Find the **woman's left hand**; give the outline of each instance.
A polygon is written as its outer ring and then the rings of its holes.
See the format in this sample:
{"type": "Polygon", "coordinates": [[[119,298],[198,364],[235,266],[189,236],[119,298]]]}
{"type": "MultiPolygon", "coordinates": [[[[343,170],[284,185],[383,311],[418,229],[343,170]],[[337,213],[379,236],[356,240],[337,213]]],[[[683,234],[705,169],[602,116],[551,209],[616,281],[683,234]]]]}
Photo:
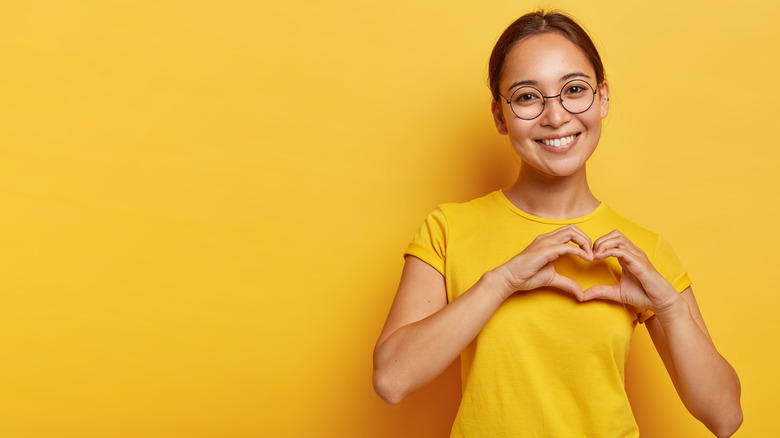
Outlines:
{"type": "Polygon", "coordinates": [[[603,260],[609,257],[616,257],[622,268],[622,275],[617,285],[602,285],[594,286],[584,291],[584,300],[599,299],[608,299],[633,306],[639,310],[648,309],[659,315],[673,308],[681,298],[673,287],[654,267],[645,253],[620,232],[615,230],[596,240],[593,245],[594,260],[603,260]]]}
{"type": "Polygon", "coordinates": [[[648,331],[665,365],[681,399],[689,411],[700,420],[717,436],[731,436],[743,421],[740,400],[741,389],[738,376],[732,367],[717,351],[708,334],[692,292],[690,288],[680,293],[657,271],[644,252],[618,231],[613,231],[593,242],[593,260],[603,260],[609,257],[616,257],[622,268],[622,275],[617,285],[591,287],[583,292],[583,300],[596,299],[606,299],[653,311],[657,315],[646,322],[648,331]]]}

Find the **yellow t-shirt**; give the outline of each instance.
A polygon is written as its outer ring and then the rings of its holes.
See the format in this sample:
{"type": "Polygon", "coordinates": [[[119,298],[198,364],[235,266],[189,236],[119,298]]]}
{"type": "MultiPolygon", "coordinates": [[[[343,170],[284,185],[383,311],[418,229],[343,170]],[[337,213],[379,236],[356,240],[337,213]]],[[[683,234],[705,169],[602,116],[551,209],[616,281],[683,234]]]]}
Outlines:
{"type": "MultiPolygon", "coordinates": [[[[461,354],[463,398],[450,437],[562,437],[638,437],[639,433],[625,392],[624,371],[631,336],[637,323],[646,320],[652,313],[628,308],[618,303],[603,300],[580,303],[573,296],[553,288],[540,288],[535,290],[515,293],[501,305],[477,337],[461,354]]],[[[603,204],[587,216],[566,220],[545,219],[528,214],[515,207],[500,190],[466,203],[440,205],[424,222],[406,252],[428,263],[445,277],[448,301],[452,301],[472,286],[486,272],[502,264],[526,248],[535,237],[568,224],[575,224],[594,241],[613,230],[618,229],[646,253],[655,267],[680,292],[690,285],[690,280],[670,246],[658,236],[625,219],[603,204]]],[[[597,284],[616,284],[622,272],[619,263],[613,258],[598,262],[587,262],[574,256],[564,256],[554,262],[556,271],[577,281],[584,289],[597,284]]]]}

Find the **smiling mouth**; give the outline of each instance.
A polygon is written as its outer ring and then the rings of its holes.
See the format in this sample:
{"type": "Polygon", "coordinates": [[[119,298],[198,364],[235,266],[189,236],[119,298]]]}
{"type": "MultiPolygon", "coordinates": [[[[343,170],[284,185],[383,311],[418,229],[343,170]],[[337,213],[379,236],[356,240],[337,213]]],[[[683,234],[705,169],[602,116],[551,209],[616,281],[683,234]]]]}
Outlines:
{"type": "Polygon", "coordinates": [[[563,147],[567,146],[575,140],[580,133],[568,136],[559,138],[551,139],[541,139],[536,141],[544,144],[551,147],[563,147]]]}

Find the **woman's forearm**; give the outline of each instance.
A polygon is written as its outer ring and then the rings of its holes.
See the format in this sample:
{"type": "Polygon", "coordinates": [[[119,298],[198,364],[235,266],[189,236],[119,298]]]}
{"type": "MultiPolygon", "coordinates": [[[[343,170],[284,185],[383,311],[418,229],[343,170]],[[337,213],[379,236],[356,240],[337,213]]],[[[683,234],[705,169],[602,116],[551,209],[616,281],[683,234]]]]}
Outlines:
{"type": "Polygon", "coordinates": [[[496,271],[488,271],[470,289],[435,313],[421,320],[401,327],[376,346],[374,353],[374,386],[378,394],[388,403],[395,404],[401,401],[409,393],[431,381],[447,368],[479,333],[504,300],[511,294],[506,283],[496,271]]]}
{"type": "MultiPolygon", "coordinates": [[[[443,292],[443,284],[435,282],[425,282],[424,277],[414,278],[414,271],[409,275],[411,286],[406,285],[407,272],[402,273],[402,283],[395,298],[403,297],[397,310],[394,305],[374,352],[374,368],[373,379],[376,392],[389,403],[398,403],[409,393],[434,379],[472,342],[503,302],[516,291],[531,290],[545,286],[551,286],[571,293],[581,300],[583,290],[574,280],[560,275],[555,271],[552,262],[564,254],[574,254],[586,260],[592,260],[591,240],[574,225],[568,225],[536,237],[524,250],[500,266],[483,274],[477,283],[453,301],[427,313],[418,320],[411,315],[420,315],[411,311],[405,303],[425,297],[436,299],[439,293],[430,294],[433,289],[441,287],[443,292]]],[[[416,301],[417,306],[425,306],[425,301],[416,301]]]]}
{"type": "Polygon", "coordinates": [[[740,382],[734,369],[718,352],[709,337],[693,316],[688,302],[684,299],[680,299],[679,303],[664,313],[657,315],[668,352],[667,366],[680,396],[687,409],[717,436],[731,436],[742,423],[742,413],[740,403],[740,382]]]}

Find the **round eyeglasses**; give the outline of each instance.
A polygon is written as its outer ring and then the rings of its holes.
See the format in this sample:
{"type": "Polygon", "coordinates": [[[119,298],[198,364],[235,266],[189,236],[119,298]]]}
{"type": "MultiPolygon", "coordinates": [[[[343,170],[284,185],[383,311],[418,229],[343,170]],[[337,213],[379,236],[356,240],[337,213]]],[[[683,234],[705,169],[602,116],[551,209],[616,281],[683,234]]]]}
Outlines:
{"type": "Polygon", "coordinates": [[[559,98],[560,102],[564,109],[573,114],[579,114],[588,110],[592,105],[595,99],[596,92],[590,84],[583,80],[575,79],[564,84],[559,94],[552,96],[545,96],[536,88],[532,86],[522,86],[516,89],[512,94],[509,99],[502,97],[510,107],[513,113],[519,118],[525,120],[531,120],[540,116],[545,108],[546,99],[550,99],[559,98]]]}

